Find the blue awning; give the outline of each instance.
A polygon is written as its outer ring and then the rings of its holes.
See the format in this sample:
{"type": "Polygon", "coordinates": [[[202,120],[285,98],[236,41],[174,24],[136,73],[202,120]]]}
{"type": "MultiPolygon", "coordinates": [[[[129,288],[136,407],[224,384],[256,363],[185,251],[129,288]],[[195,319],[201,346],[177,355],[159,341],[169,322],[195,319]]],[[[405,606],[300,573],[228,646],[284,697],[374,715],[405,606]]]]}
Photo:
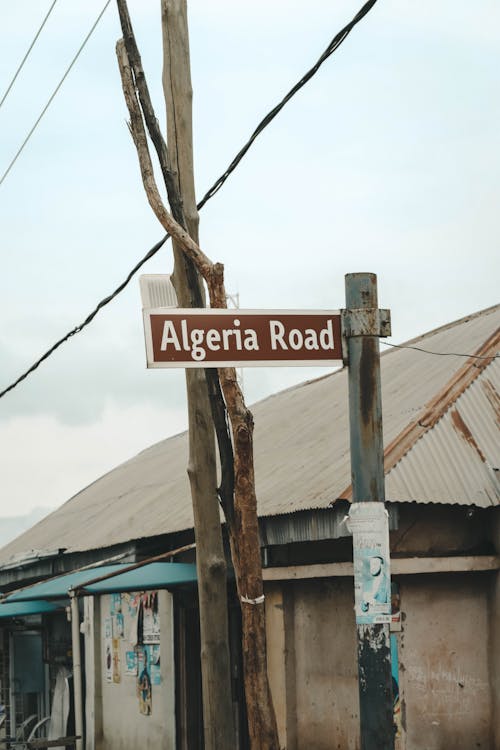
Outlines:
{"type": "Polygon", "coordinates": [[[0,603],[0,618],[9,618],[22,617],[50,612],[52,612],[60,608],[63,605],[59,605],[43,600],[34,600],[26,602],[0,603]]]}
{"type": "Polygon", "coordinates": [[[81,584],[82,593],[96,595],[100,594],[150,590],[157,589],[167,589],[184,584],[193,584],[197,583],[196,564],[165,562],[155,562],[114,576],[105,580],[92,584],[81,584]]]}
{"type": "Polygon", "coordinates": [[[70,590],[82,590],[82,593],[96,595],[100,594],[150,590],[155,589],[166,589],[185,584],[195,584],[197,580],[196,571],[196,565],[185,563],[163,562],[157,562],[145,565],[135,569],[122,572],[130,566],[122,564],[108,565],[85,570],[76,571],[54,578],[40,582],[31,586],[11,593],[4,600],[8,603],[27,602],[35,600],[53,600],[68,599],[70,590]],[[114,576],[94,584],[88,583],[94,580],[114,572],[114,576]]]}
{"type": "Polygon", "coordinates": [[[76,571],[39,582],[30,586],[11,593],[5,599],[6,602],[14,602],[38,600],[40,599],[47,600],[61,599],[68,598],[68,592],[70,588],[75,588],[85,582],[106,574],[111,572],[123,570],[126,566],[122,564],[112,564],[89,569],[76,571]]]}

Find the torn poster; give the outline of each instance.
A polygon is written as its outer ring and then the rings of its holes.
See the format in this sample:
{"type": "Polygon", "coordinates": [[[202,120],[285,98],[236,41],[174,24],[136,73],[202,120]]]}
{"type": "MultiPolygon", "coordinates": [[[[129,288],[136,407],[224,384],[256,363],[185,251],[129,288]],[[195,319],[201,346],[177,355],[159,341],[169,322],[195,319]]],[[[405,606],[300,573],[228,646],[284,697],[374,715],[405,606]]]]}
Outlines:
{"type": "Polygon", "coordinates": [[[353,535],[353,551],[356,623],[361,624],[389,623],[391,619],[390,557],[389,544],[388,515],[383,502],[357,502],[352,504],[349,515],[348,526],[353,535]]]}

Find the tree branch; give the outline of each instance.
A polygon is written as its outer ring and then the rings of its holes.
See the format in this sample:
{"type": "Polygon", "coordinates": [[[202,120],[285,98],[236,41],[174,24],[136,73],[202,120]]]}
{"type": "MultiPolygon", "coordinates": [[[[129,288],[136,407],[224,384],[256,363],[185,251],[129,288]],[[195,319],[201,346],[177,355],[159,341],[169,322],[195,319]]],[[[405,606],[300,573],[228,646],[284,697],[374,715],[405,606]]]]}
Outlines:
{"type": "Polygon", "coordinates": [[[189,235],[167,210],[163,203],[155,179],[142,114],[137,96],[129,59],[123,39],[117,42],[116,51],[125,99],[130,117],[129,127],[138,155],[142,180],[147,197],[153,211],[164,228],[183,248],[186,253],[194,262],[198,270],[208,284],[213,275],[219,275],[219,271],[215,271],[214,265],[189,235]]]}
{"type": "MultiPolygon", "coordinates": [[[[170,215],[163,204],[155,180],[141,109],[138,101],[127,48],[123,40],[119,40],[116,46],[116,50],[125,98],[130,117],[129,128],[137,150],[143,183],[148,200],[155,214],[164,227],[179,243],[186,251],[209,286],[210,298],[213,307],[226,307],[223,270],[222,264],[211,262],[187,233],[170,215]]],[[[225,406],[217,374],[207,370],[206,374],[212,415],[216,432],[221,460],[221,484],[219,490],[219,496],[228,524],[233,517],[234,459],[225,406]]],[[[176,184],[167,185],[167,191],[177,192],[176,184]]],[[[196,299],[198,308],[205,305],[196,299]]],[[[151,119],[158,123],[153,111],[151,119]]]]}
{"type": "Polygon", "coordinates": [[[182,201],[179,191],[175,189],[175,176],[172,170],[167,146],[154,111],[140,55],[135,38],[127,5],[125,0],[117,0],[117,3],[124,42],[135,85],[139,98],[147,129],[156,151],[167,191],[172,214],[178,223],[185,227],[182,201]]]}
{"type": "MultiPolygon", "coordinates": [[[[275,750],[279,747],[277,729],[267,674],[265,612],[262,602],[263,586],[253,456],[253,416],[247,408],[233,368],[219,368],[217,378],[213,370],[206,374],[210,395],[212,415],[218,439],[223,473],[219,495],[227,519],[238,592],[242,608],[243,650],[248,721],[252,750],[275,750]],[[230,420],[234,449],[226,416],[226,408],[230,420]]],[[[168,167],[168,153],[162,138],[158,138],[158,126],[150,100],[128,13],[124,15],[120,11],[130,53],[123,40],[118,41],[116,50],[125,98],[130,116],[130,130],[137,150],[143,183],[150,205],[162,225],[192,261],[208,286],[211,308],[227,308],[223,264],[212,263],[181,225],[185,223],[181,206],[176,196],[177,186],[168,167]],[[143,112],[159,157],[171,205],[175,207],[180,222],[168,212],[163,203],[156,184],[144,125],[143,112]],[[142,113],[137,96],[138,90],[143,108],[142,113]]],[[[118,6],[126,9],[125,0],[118,0],[118,6]]]]}

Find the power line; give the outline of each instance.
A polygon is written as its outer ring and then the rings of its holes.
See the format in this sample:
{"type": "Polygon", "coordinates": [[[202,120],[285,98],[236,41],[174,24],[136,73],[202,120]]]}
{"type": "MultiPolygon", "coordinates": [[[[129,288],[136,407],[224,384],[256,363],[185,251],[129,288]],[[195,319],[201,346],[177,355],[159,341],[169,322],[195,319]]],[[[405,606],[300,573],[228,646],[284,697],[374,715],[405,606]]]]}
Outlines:
{"type": "Polygon", "coordinates": [[[39,28],[28,49],[17,69],[2,98],[0,101],[0,109],[11,90],[17,78],[30,54],[53,9],[56,4],[57,0],[53,0],[53,1],[39,28]]]}
{"type": "Polygon", "coordinates": [[[492,355],[479,355],[449,352],[438,352],[425,349],[420,347],[409,345],[401,345],[390,343],[384,340],[381,340],[382,343],[393,348],[404,349],[410,349],[432,355],[439,356],[451,356],[460,357],[483,360],[490,360],[500,358],[500,354],[492,355]]]}
{"type": "Polygon", "coordinates": [[[167,235],[154,245],[129,273],[125,279],[112,294],[100,301],[94,309],[81,324],[76,326],[64,336],[60,339],[37,360],[33,364],[30,368],[23,373],[17,380],[0,392],[0,399],[18,385],[33,372],[63,344],[90,324],[100,310],[112,301],[128,284],[135,274],[150,258],[154,256],[163,245],[170,235],[167,235]]]}
{"type": "MultiPolygon", "coordinates": [[[[262,120],[252,134],[247,142],[234,158],[225,171],[207,191],[196,207],[200,210],[217,193],[230,175],[236,168],[260,134],[271,122],[297,92],[311,79],[321,66],[335,51],[345,39],[354,27],[371,9],[378,0],[369,0],[349,23],[336,35],[318,60],[284,97],[262,120]]],[[[101,309],[107,305],[119,294],[123,291],[140,268],[161,249],[170,236],[168,232],[160,241],[156,243],[134,267],[120,285],[109,295],[98,303],[94,309],[81,324],[76,326],[60,339],[37,360],[16,380],[0,392],[0,399],[18,385],[32,373],[64,343],[89,325],[101,309]]],[[[104,12],[110,0],[109,0],[100,15],[104,12]]]]}
{"type": "Polygon", "coordinates": [[[372,8],[378,0],[368,0],[356,15],[332,40],[319,59],[282,99],[263,119],[256,128],[247,142],[238,153],[225,171],[206,193],[198,205],[199,210],[220,189],[226,180],[242,159],[260,134],[281,111],[291,98],[312,78],[322,65],[342,43],[352,30],[372,8]]]}
{"type": "Polygon", "coordinates": [[[29,132],[15,155],[9,165],[0,179],[1,186],[9,173],[27,144],[49,107],[68,75],[93,33],[111,0],[107,0],[104,6],[71,62],[43,109],[33,126],[29,132]]]}

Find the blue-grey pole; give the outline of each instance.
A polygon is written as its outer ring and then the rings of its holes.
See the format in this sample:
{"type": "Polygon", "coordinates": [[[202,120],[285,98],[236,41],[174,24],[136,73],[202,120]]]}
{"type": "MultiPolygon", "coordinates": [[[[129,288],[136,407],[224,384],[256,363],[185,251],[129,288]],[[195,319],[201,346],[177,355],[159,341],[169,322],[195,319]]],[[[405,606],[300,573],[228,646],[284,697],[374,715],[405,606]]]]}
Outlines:
{"type": "MultiPolygon", "coordinates": [[[[376,274],[356,273],[345,276],[347,317],[346,336],[348,368],[352,497],[353,503],[374,502],[385,503],[380,362],[377,323],[379,326],[376,274]],[[368,330],[375,335],[367,335],[368,330]]],[[[392,678],[391,673],[389,623],[361,624],[357,623],[361,745],[362,750],[394,750],[392,678]]]]}

